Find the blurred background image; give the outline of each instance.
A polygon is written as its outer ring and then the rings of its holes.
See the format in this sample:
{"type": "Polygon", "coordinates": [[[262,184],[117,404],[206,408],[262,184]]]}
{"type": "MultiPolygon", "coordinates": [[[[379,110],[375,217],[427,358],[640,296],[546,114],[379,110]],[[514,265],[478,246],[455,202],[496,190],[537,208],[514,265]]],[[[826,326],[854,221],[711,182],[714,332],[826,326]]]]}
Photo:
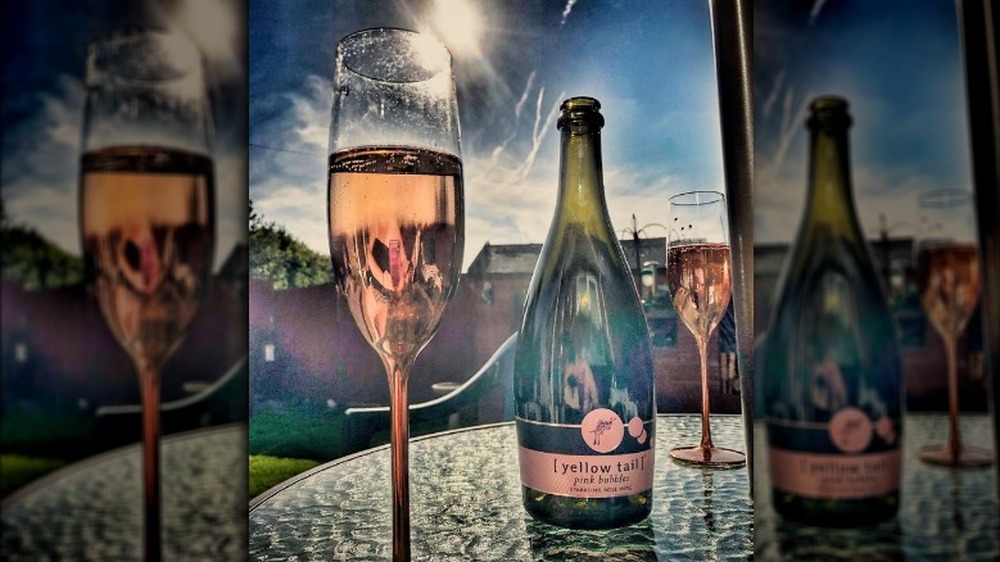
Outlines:
{"type": "MultiPolygon", "coordinates": [[[[947,371],[944,347],[921,307],[917,281],[916,243],[923,225],[918,199],[927,192],[944,189],[972,191],[971,164],[961,47],[955,2],[944,0],[915,5],[907,2],[800,3],[762,2],[755,6],[755,207],[754,211],[755,277],[755,336],[764,334],[776,296],[778,277],[804,213],[809,145],[805,124],[809,102],[817,96],[830,94],[845,97],[851,105],[850,146],[855,205],[899,330],[908,409],[912,411],[947,411],[947,371]]],[[[959,344],[962,411],[986,412],[987,396],[980,314],[976,312],[959,344]]]]}
{"type": "MultiPolygon", "coordinates": [[[[0,402],[0,493],[6,498],[3,543],[5,553],[16,555],[33,546],[72,558],[44,534],[33,538],[22,512],[29,482],[67,465],[60,482],[97,464],[94,455],[141,441],[142,417],[139,380],[132,360],[109,330],[86,277],[82,255],[80,185],[87,47],[95,37],[134,26],[170,29],[183,35],[201,54],[211,110],[209,141],[214,177],[214,248],[209,287],[184,337],[161,367],[161,430],[163,436],[218,426],[232,427],[246,421],[247,272],[246,141],[246,11],[240,2],[223,0],[3,3],[2,204],[2,370],[0,402]]],[[[243,458],[245,425],[212,446],[206,457],[187,459],[199,470],[225,472],[219,478],[243,480],[228,464],[235,450],[243,458]]],[[[96,529],[102,524],[93,509],[114,510],[113,492],[108,490],[108,503],[82,489],[79,497],[68,494],[59,509],[85,525],[90,513],[96,529]]],[[[173,456],[167,446],[164,457],[165,518],[180,519],[170,497],[178,495],[170,474],[173,456]]],[[[103,551],[111,559],[130,556],[130,548],[142,540],[140,535],[121,539],[122,550],[103,551]]],[[[107,471],[112,479],[126,474],[136,483],[125,499],[142,497],[139,475],[124,468],[123,474],[107,471]]],[[[167,534],[178,535],[185,522],[168,523],[167,534]]],[[[29,493],[59,488],[49,479],[29,493]]],[[[184,482],[194,502],[200,483],[184,482]]],[[[80,539],[79,529],[67,531],[64,543],[80,539]]],[[[61,533],[60,522],[52,520],[50,533],[61,533]]],[[[231,548],[242,541],[227,536],[231,548]]]]}
{"type": "MultiPolygon", "coordinates": [[[[755,559],[995,559],[997,555],[997,461],[980,275],[983,249],[977,243],[971,129],[991,122],[987,111],[970,115],[960,10],[983,2],[756,2],[754,31],[755,201],[754,202],[756,414],[755,559]],[[879,452],[874,446],[847,453],[828,444],[837,438],[823,418],[824,400],[839,400],[838,391],[859,397],[849,407],[890,404],[896,393],[874,390],[870,381],[891,382],[892,365],[856,386],[836,388],[837,377],[805,368],[798,340],[782,339],[796,320],[807,316],[808,300],[788,300],[788,287],[807,287],[802,293],[821,295],[816,278],[805,276],[780,280],[794,247],[816,248],[821,235],[797,239],[810,183],[810,131],[806,127],[811,102],[821,96],[838,96],[848,103],[852,122],[847,133],[854,212],[866,241],[877,280],[882,284],[896,337],[904,390],[899,453],[886,465],[870,462],[879,452]],[[865,482],[883,482],[884,489],[847,488],[849,463],[865,463],[865,482]],[[949,342],[955,340],[955,393],[949,392],[949,342]],[[817,438],[785,439],[810,422],[817,438]],[[880,521],[862,521],[876,512],[878,502],[890,507],[880,521]],[[784,317],[774,313],[784,284],[784,317]],[[883,481],[870,467],[891,467],[883,481]],[[934,259],[948,251],[963,258],[934,259]],[[811,461],[832,469],[812,471],[811,461]],[[957,402],[952,418],[950,398],[957,402]]],[[[796,263],[797,272],[805,269],[797,264],[823,264],[830,279],[858,274],[847,269],[836,269],[847,260],[808,259],[796,263]]],[[[836,335],[816,345],[836,356],[851,344],[839,347],[836,335]]],[[[856,363],[892,357],[874,352],[856,363]]],[[[853,304],[830,303],[830,310],[849,310],[853,304]]],[[[850,286],[851,297],[872,289],[850,286]]],[[[815,223],[822,205],[809,208],[815,223]]],[[[996,184],[979,184],[979,190],[996,190],[996,184]]],[[[828,175],[815,184],[835,183],[828,175]]]]}

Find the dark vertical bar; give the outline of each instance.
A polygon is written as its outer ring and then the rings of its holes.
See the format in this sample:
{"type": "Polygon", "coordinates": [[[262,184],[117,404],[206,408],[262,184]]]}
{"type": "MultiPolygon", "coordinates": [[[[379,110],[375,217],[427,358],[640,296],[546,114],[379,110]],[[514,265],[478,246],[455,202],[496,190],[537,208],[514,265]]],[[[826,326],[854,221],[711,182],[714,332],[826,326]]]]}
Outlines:
{"type": "Polygon", "coordinates": [[[753,165],[752,50],[753,26],[752,0],[710,0],[720,106],[721,133],[730,226],[731,256],[734,275],[733,293],[742,412],[744,424],[745,447],[751,495],[753,491],[753,325],[753,165]]]}
{"type": "Polygon", "coordinates": [[[998,66],[998,35],[1000,31],[999,10],[990,0],[957,0],[963,46],[972,159],[973,178],[982,262],[983,288],[982,299],[984,326],[984,343],[991,399],[990,404],[994,427],[994,465],[1000,478],[1000,461],[997,457],[1000,450],[1000,384],[997,377],[1000,366],[1000,70],[998,66]]]}
{"type": "Polygon", "coordinates": [[[137,365],[141,390],[143,425],[142,439],[143,455],[144,519],[144,555],[143,562],[160,562],[162,558],[161,488],[160,443],[161,438],[160,419],[160,374],[159,369],[151,369],[144,363],[137,365]]]}

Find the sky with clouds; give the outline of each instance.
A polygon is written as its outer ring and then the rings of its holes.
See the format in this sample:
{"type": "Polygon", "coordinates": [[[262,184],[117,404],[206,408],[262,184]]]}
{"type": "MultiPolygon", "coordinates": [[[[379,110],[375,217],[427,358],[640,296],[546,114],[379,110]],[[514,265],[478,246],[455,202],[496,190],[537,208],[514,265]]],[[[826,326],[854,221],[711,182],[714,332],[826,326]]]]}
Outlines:
{"type": "Polygon", "coordinates": [[[945,188],[972,189],[960,38],[954,0],[860,0],[797,2],[768,0],[755,2],[754,86],[755,90],[755,242],[789,242],[794,236],[805,204],[809,138],[804,125],[810,100],[819,95],[834,94],[848,98],[854,123],[850,133],[853,179],[858,213],[868,236],[879,236],[881,213],[891,236],[913,236],[920,221],[916,199],[925,191],[945,188]]]}
{"type": "Polygon", "coordinates": [[[63,2],[55,0],[41,0],[29,2],[3,2],[3,52],[2,157],[2,194],[5,210],[15,222],[31,226],[69,253],[80,255],[77,200],[81,131],[85,95],[84,80],[86,46],[90,38],[116,27],[139,24],[180,28],[192,38],[204,55],[213,113],[217,216],[216,266],[229,256],[238,242],[245,242],[247,229],[246,128],[246,14],[244,4],[238,0],[108,1],[63,2]]]}
{"type": "MultiPolygon", "coordinates": [[[[343,0],[250,1],[250,193],[255,208],[318,251],[328,253],[326,217],[326,163],[334,56],[337,41],[354,30],[382,26],[427,30],[439,36],[453,50],[462,132],[466,220],[465,267],[485,244],[543,242],[553,213],[558,185],[558,132],[554,126],[561,100],[584,94],[600,99],[606,123],[602,136],[606,193],[612,222],[620,235],[636,214],[639,227],[666,222],[668,196],[689,189],[723,189],[717,93],[708,2],[697,1],[649,2],[638,0],[570,0],[566,2],[449,0],[347,2],[343,0]]],[[[662,227],[648,226],[642,236],[665,237],[662,227]]]]}
{"type": "MultiPolygon", "coordinates": [[[[219,221],[218,261],[245,235],[246,114],[249,110],[249,191],[257,209],[320,252],[327,253],[325,173],[334,49],[338,38],[365,27],[394,26],[431,30],[452,47],[458,84],[466,190],[466,267],[484,243],[542,242],[547,231],[557,191],[558,137],[554,122],[559,101],[574,94],[600,98],[607,121],[603,136],[606,191],[613,224],[620,234],[636,213],[639,226],[666,222],[667,196],[688,189],[722,188],[717,96],[708,5],[701,1],[581,0],[563,2],[450,0],[286,0],[249,2],[249,54],[237,0],[61,3],[43,1],[3,4],[2,194],[7,212],[16,220],[33,226],[66,250],[79,254],[76,200],[85,44],[89,38],[116,25],[153,18],[185,28],[202,47],[208,62],[215,126],[219,221]],[[249,61],[249,105],[243,91],[249,61]]],[[[854,184],[862,222],[870,235],[877,235],[881,213],[896,236],[914,234],[918,193],[940,187],[970,188],[964,94],[958,29],[953,1],[851,0],[832,2],[821,0],[813,3],[755,2],[755,237],[758,242],[788,242],[793,238],[804,203],[807,159],[806,106],[814,96],[831,92],[848,97],[855,121],[851,134],[854,184]]],[[[649,226],[642,234],[663,237],[662,228],[649,226]]]]}

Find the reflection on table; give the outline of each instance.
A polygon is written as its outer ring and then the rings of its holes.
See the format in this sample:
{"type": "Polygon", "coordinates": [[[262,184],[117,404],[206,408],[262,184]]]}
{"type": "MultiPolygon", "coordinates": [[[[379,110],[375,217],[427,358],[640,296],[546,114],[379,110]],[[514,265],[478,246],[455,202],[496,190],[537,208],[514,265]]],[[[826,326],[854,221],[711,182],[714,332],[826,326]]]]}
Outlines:
{"type": "MultiPolygon", "coordinates": [[[[5,498],[2,507],[2,549],[4,560],[142,560],[142,512],[141,449],[137,444],[86,459],[51,474],[5,498]]],[[[246,558],[246,515],[247,487],[246,424],[235,424],[166,437],[162,442],[162,481],[164,560],[187,560],[238,561],[246,558]]]]}
{"type": "MultiPolygon", "coordinates": [[[[518,562],[528,560],[593,561],[744,560],[752,558],[752,507],[745,468],[721,471],[681,466],[670,461],[667,453],[672,446],[696,444],[700,438],[700,418],[692,414],[658,417],[653,512],[649,519],[633,526],[609,531],[571,531],[533,521],[522,508],[514,425],[509,423],[447,432],[413,440],[411,447],[411,501],[413,554],[414,560],[518,562]]],[[[325,464],[287,481],[256,498],[250,508],[250,558],[254,560],[391,560],[389,450],[382,446],[325,464]]],[[[718,445],[742,449],[744,436],[740,416],[713,416],[713,439],[718,445]]]]}
{"type": "MultiPolygon", "coordinates": [[[[990,560],[1000,560],[1000,513],[998,509],[996,474],[992,467],[979,469],[953,469],[923,463],[917,457],[921,446],[943,443],[947,438],[948,420],[946,415],[914,415],[904,418],[904,456],[900,511],[895,519],[881,524],[855,529],[834,529],[806,526],[786,521],[773,511],[767,457],[763,448],[755,456],[755,496],[756,560],[990,560]]],[[[992,448],[990,421],[987,416],[964,414],[960,417],[962,436],[967,443],[992,448]]],[[[762,423],[755,426],[755,442],[762,448],[766,443],[766,431],[762,423]]]]}

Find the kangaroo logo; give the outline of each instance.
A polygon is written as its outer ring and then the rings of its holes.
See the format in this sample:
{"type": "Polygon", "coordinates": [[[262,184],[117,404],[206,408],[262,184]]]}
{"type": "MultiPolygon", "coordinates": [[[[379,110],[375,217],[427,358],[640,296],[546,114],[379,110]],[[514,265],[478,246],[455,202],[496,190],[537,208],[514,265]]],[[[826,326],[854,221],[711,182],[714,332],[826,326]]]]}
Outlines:
{"type": "Polygon", "coordinates": [[[613,428],[613,419],[603,419],[598,421],[597,427],[589,432],[593,435],[593,440],[592,445],[596,447],[600,445],[601,435],[613,428]]]}
{"type": "Polygon", "coordinates": [[[602,408],[589,412],[584,418],[581,425],[581,435],[588,447],[597,452],[605,453],[615,450],[622,442],[625,429],[624,424],[619,415],[610,409],[602,408]]]}

